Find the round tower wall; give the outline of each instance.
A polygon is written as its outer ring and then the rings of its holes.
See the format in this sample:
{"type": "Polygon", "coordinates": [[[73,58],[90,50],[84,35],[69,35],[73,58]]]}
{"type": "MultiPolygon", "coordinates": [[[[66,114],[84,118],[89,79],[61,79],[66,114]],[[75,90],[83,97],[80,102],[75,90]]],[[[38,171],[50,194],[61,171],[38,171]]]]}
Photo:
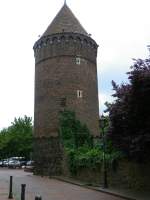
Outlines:
{"type": "Polygon", "coordinates": [[[35,62],[36,64],[45,60],[48,59],[55,57],[64,55],[69,56],[79,56],[91,61],[92,62],[96,63],[97,52],[97,48],[98,46],[92,38],[91,40],[91,38],[81,34],[69,33],[65,34],[67,33],[62,34],[58,33],[59,34],[55,34],[48,36],[40,38],[35,44],[34,46],[35,58],[35,62]]]}
{"type": "Polygon", "coordinates": [[[76,115],[81,121],[81,122],[86,124],[92,134],[96,137],[99,133],[98,128],[98,119],[99,115],[98,110],[98,99],[97,76],[96,58],[97,56],[97,45],[94,40],[89,37],[79,34],[61,33],[63,34],[55,34],[50,36],[44,37],[35,43],[34,47],[36,67],[35,68],[35,110],[34,127],[35,137],[43,137],[58,136],[58,119],[59,111],[63,110],[64,108],[75,111],[76,115]]]}

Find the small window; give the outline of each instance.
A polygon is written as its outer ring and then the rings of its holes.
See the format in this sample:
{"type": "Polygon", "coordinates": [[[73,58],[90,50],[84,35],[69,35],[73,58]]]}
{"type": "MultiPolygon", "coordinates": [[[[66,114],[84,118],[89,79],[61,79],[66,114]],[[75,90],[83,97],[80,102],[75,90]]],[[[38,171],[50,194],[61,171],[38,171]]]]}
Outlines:
{"type": "Polygon", "coordinates": [[[77,90],[77,96],[78,98],[82,98],[83,96],[83,91],[81,90],[77,90]]]}
{"type": "Polygon", "coordinates": [[[76,60],[76,64],[79,65],[81,64],[81,58],[77,57],[76,60]]]}

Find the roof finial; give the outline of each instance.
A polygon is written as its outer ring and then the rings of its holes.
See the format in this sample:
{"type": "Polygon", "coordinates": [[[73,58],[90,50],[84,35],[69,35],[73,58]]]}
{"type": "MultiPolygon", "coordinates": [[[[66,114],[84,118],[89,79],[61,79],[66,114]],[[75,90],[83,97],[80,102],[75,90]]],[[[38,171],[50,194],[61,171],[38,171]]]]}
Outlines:
{"type": "Polygon", "coordinates": [[[66,5],[66,0],[64,0],[64,5],[66,5]]]}

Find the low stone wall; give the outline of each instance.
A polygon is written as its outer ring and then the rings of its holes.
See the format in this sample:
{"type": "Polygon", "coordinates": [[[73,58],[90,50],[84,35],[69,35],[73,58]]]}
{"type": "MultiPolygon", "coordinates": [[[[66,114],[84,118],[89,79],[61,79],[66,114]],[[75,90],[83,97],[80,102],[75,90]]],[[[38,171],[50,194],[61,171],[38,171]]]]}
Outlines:
{"type": "MultiPolygon", "coordinates": [[[[126,189],[139,190],[143,191],[144,190],[150,190],[150,163],[144,164],[139,164],[134,162],[130,162],[127,160],[121,160],[115,169],[109,167],[107,171],[108,181],[110,187],[126,189]]],[[[84,182],[88,184],[99,184],[103,185],[103,168],[101,165],[101,167],[91,170],[93,169],[82,169],[84,168],[79,169],[76,176],[73,177],[84,182]]]]}
{"type": "MultiPolygon", "coordinates": [[[[34,147],[35,149],[34,153],[35,167],[35,174],[46,176],[63,175],[67,177],[71,177],[72,176],[69,171],[69,167],[67,165],[68,162],[67,157],[63,151],[63,149],[60,143],[59,137],[44,137],[40,138],[35,138],[35,143],[34,147]]],[[[114,166],[108,167],[107,172],[109,186],[115,188],[137,190],[145,191],[150,190],[150,163],[138,163],[130,161],[126,159],[122,159],[114,166]]],[[[88,184],[99,184],[103,185],[103,164],[94,169],[82,168],[78,169],[77,174],[72,177],[88,184]]]]}
{"type": "Polygon", "coordinates": [[[149,190],[150,188],[150,163],[145,164],[133,162],[126,160],[122,160],[121,162],[120,160],[118,167],[116,171],[110,170],[109,171],[109,181],[111,186],[116,187],[139,190],[149,190]]]}

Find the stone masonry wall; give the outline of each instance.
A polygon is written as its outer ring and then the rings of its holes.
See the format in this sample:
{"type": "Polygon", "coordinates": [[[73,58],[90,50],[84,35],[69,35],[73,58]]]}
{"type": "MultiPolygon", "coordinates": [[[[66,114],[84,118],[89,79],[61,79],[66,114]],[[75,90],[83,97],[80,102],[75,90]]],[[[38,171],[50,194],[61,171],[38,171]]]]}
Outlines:
{"type": "MultiPolygon", "coordinates": [[[[149,176],[150,178],[150,172],[149,167],[150,169],[150,163],[146,163],[140,164],[142,163],[137,163],[126,160],[120,160],[117,167],[115,170],[111,168],[110,167],[107,171],[108,181],[109,188],[114,188],[127,190],[138,191],[150,191],[150,181],[149,176]]],[[[101,166],[93,170],[91,169],[87,169],[83,168],[79,169],[77,175],[73,178],[75,178],[89,184],[99,184],[103,185],[103,167],[101,166]]]]}
{"type": "Polygon", "coordinates": [[[42,38],[34,45],[36,65],[35,68],[35,106],[34,129],[35,137],[50,136],[57,136],[59,127],[58,126],[58,121],[59,111],[62,111],[64,109],[68,109],[76,112],[77,116],[81,122],[87,124],[88,128],[89,128],[91,133],[95,136],[99,135],[99,127],[98,120],[99,116],[98,99],[97,76],[96,60],[97,52],[97,44],[90,38],[86,36],[79,34],[63,33],[65,34],[56,34],[42,38]],[[83,97],[78,99],[77,95],[77,90],[83,91],[83,97]],[[80,64],[76,64],[76,58],[80,58],[80,64]]]}
{"type": "Polygon", "coordinates": [[[34,141],[34,156],[35,166],[34,173],[40,175],[46,176],[59,175],[62,173],[62,160],[63,158],[62,151],[63,153],[62,148],[60,142],[59,137],[42,137],[40,138],[35,138],[34,141]]]}
{"type": "Polygon", "coordinates": [[[35,97],[34,120],[35,153],[35,173],[46,175],[56,175],[61,173],[61,162],[63,151],[60,147],[59,139],[58,135],[59,131],[59,112],[65,109],[75,111],[77,117],[81,122],[86,124],[93,136],[99,135],[99,119],[97,75],[96,56],[97,58],[97,44],[90,37],[76,33],[60,33],[48,36],[44,36],[37,41],[34,46],[35,60],[35,97]],[[82,91],[82,97],[78,98],[78,91],[82,91]]]}

